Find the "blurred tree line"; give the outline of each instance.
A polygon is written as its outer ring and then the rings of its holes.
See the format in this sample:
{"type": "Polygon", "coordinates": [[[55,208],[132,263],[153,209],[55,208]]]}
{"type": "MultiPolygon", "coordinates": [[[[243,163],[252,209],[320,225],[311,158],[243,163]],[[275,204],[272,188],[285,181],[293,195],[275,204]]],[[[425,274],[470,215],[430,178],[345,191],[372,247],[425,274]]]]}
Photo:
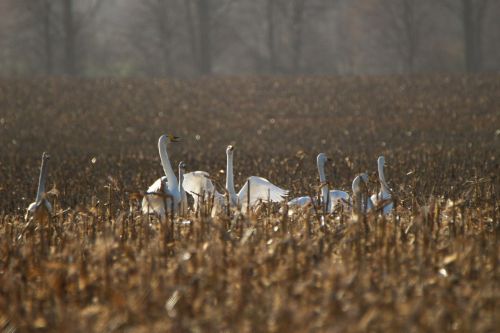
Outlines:
{"type": "Polygon", "coordinates": [[[216,74],[362,74],[499,71],[500,65],[500,1],[486,0],[140,0],[0,0],[0,76],[30,76],[53,75],[84,76],[122,76],[189,77],[216,74]]]}

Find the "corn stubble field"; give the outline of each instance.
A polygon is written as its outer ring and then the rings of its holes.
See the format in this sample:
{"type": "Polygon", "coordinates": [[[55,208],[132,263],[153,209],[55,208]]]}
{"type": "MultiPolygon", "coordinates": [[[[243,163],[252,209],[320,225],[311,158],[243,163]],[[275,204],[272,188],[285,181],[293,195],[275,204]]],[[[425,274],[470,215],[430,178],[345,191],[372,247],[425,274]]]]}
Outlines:
{"type": "Polygon", "coordinates": [[[422,77],[410,78],[227,78],[190,81],[41,79],[0,81],[0,329],[7,332],[42,331],[104,332],[205,331],[250,332],[460,331],[493,332],[500,328],[500,227],[499,222],[500,76],[459,77],[422,77]],[[325,152],[333,161],[326,167],[330,188],[348,189],[356,173],[369,171],[371,193],[377,191],[376,157],[383,154],[387,162],[386,176],[397,200],[394,215],[384,218],[375,214],[353,218],[349,212],[323,216],[321,210],[290,217],[278,213],[279,205],[265,208],[247,218],[236,214],[212,219],[207,213],[160,221],[142,216],[137,208],[139,194],[163,173],[156,148],[158,137],[166,132],[182,137],[182,142],[169,146],[173,166],[185,160],[188,170],[206,170],[223,184],[226,145],[235,144],[235,184],[242,184],[247,176],[260,175],[291,191],[291,197],[317,193],[319,183],[315,163],[316,153],[325,152]],[[35,196],[41,152],[51,153],[48,176],[49,201],[54,205],[53,217],[25,230],[24,212],[35,196]]]}

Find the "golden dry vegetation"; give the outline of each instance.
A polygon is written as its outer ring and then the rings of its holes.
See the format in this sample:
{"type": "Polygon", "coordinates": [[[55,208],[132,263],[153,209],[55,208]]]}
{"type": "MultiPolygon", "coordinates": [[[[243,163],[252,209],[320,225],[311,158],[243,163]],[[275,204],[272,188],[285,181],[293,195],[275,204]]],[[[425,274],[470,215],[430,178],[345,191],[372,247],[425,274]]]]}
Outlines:
{"type": "Polygon", "coordinates": [[[83,79],[2,80],[0,84],[0,327],[5,332],[45,331],[101,332],[204,331],[250,332],[431,332],[456,331],[495,332],[500,328],[500,229],[499,212],[500,182],[500,76],[423,76],[411,78],[225,78],[190,81],[83,79]],[[248,175],[261,175],[297,195],[314,194],[318,185],[315,155],[325,151],[334,161],[327,169],[330,186],[346,190],[357,173],[367,170],[371,176],[370,191],[376,191],[376,156],[384,154],[388,163],[387,177],[397,197],[395,214],[386,219],[374,214],[356,219],[340,213],[322,217],[318,211],[287,219],[271,207],[247,218],[238,215],[215,218],[193,215],[161,222],[141,216],[135,206],[137,192],[144,190],[162,173],[156,146],[158,137],[169,131],[183,138],[183,142],[169,147],[174,166],[183,159],[191,170],[206,170],[223,182],[226,144],[235,144],[236,184],[241,184],[248,175]],[[48,189],[55,188],[48,197],[55,209],[50,220],[40,219],[34,228],[25,229],[24,210],[34,200],[41,151],[50,151],[48,189]]]}

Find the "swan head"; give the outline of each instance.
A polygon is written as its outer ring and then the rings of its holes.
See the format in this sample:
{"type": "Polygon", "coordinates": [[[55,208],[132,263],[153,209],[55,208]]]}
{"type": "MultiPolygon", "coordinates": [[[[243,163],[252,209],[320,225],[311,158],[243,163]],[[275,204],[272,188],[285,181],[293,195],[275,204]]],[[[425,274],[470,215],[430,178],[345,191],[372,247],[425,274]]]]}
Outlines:
{"type": "Polygon", "coordinates": [[[165,134],[159,137],[159,145],[165,145],[169,143],[175,142],[179,142],[180,140],[180,138],[172,134],[165,134]]]}
{"type": "Polygon", "coordinates": [[[181,161],[178,166],[179,170],[183,172],[187,171],[186,170],[186,163],[182,161],[181,161]]]}
{"type": "Polygon", "coordinates": [[[361,192],[362,187],[367,185],[369,179],[367,174],[366,173],[362,173],[355,177],[352,184],[352,189],[353,193],[357,194],[361,192]]]}
{"type": "Polygon", "coordinates": [[[385,159],[384,156],[379,156],[377,161],[378,165],[378,167],[379,169],[384,167],[385,163],[385,159]]]}
{"type": "Polygon", "coordinates": [[[42,156],[42,160],[44,161],[48,161],[50,159],[50,155],[48,153],[44,152],[43,152],[42,156]]]}
{"type": "Polygon", "coordinates": [[[319,155],[318,153],[317,160],[317,164],[320,165],[326,165],[324,164],[330,160],[325,153],[320,153],[319,155]]]}
{"type": "Polygon", "coordinates": [[[384,156],[379,156],[378,161],[378,166],[379,180],[382,184],[384,186],[388,189],[389,189],[389,187],[386,181],[384,172],[385,160],[384,156]]]}
{"type": "Polygon", "coordinates": [[[366,184],[369,182],[369,177],[367,173],[364,173],[360,174],[360,177],[362,181],[366,184]]]}
{"type": "Polygon", "coordinates": [[[234,151],[234,146],[230,145],[228,145],[226,149],[227,156],[228,155],[232,155],[234,151]]]}

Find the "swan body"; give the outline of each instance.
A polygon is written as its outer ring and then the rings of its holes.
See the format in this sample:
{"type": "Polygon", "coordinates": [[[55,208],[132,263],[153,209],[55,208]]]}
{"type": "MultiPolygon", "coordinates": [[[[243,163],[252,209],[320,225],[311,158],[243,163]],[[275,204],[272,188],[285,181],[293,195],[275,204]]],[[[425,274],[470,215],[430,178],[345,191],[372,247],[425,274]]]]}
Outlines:
{"type": "Polygon", "coordinates": [[[188,193],[193,197],[194,203],[194,210],[199,211],[204,204],[210,203],[213,197],[214,203],[212,210],[212,216],[215,216],[224,205],[225,199],[224,195],[218,192],[210,178],[209,173],[204,171],[195,171],[184,174],[183,187],[187,193],[188,193]]]}
{"type": "Polygon", "coordinates": [[[349,209],[351,201],[351,197],[350,196],[347,192],[339,190],[330,190],[329,193],[328,208],[328,212],[331,213],[336,209],[334,208],[341,206],[345,208],[343,209],[349,209]]]}
{"type": "Polygon", "coordinates": [[[33,216],[34,217],[41,213],[44,213],[48,215],[52,214],[52,207],[49,201],[45,198],[46,194],[45,186],[48,169],[48,161],[50,157],[45,151],[42,155],[42,161],[40,169],[39,179],[36,197],[35,202],[33,202],[28,206],[27,211],[25,215],[26,220],[33,216]]]}
{"type": "Polygon", "coordinates": [[[378,161],[377,159],[379,181],[381,186],[381,190],[377,193],[372,195],[370,199],[373,207],[377,207],[385,202],[386,202],[382,209],[383,215],[387,215],[391,213],[393,208],[393,204],[391,192],[392,192],[387,183],[385,179],[384,172],[385,159],[384,156],[379,156],[378,161]]]}
{"type": "MultiPolygon", "coordinates": [[[[316,206],[318,205],[318,201],[316,197],[312,198],[309,196],[300,196],[302,197],[298,197],[291,200],[287,203],[289,209],[288,210],[288,216],[292,216],[298,212],[303,211],[307,209],[311,209],[313,204],[316,206]]],[[[285,211],[282,209],[280,209],[280,213],[282,213],[285,211]]]]}
{"type": "Polygon", "coordinates": [[[173,207],[174,213],[178,212],[181,201],[181,193],[177,178],[173,170],[168,156],[167,147],[170,142],[178,142],[178,138],[172,135],[162,135],[158,141],[158,148],[162,165],[165,175],[164,177],[159,178],[148,188],[147,192],[142,201],[142,210],[143,214],[153,213],[163,218],[169,212],[171,212],[173,202],[173,207]]]}

